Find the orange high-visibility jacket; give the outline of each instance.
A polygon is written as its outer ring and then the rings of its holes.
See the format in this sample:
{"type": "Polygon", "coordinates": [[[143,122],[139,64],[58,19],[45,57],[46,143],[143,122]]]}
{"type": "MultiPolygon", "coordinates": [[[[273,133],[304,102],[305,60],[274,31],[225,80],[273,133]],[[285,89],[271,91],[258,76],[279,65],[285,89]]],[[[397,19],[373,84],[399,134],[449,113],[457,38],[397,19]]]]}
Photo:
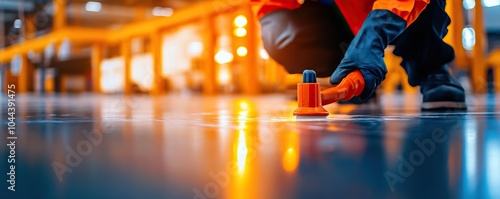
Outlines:
{"type": "MultiPolygon", "coordinates": [[[[332,0],[338,6],[354,34],[358,32],[366,17],[371,10],[380,9],[389,10],[407,21],[407,25],[410,25],[414,21],[430,2],[430,0],[332,0]]],[[[282,9],[296,9],[300,7],[303,0],[250,0],[250,1],[259,5],[260,7],[258,14],[259,18],[263,17],[266,14],[275,10],[282,9]]]]}

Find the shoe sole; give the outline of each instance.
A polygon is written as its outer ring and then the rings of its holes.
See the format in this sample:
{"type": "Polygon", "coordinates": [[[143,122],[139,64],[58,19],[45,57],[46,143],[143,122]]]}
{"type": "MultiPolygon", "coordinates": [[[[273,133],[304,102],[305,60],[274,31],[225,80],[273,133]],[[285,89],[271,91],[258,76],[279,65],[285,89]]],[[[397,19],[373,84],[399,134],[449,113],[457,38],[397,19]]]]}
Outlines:
{"type": "Polygon", "coordinates": [[[467,110],[467,106],[465,102],[459,102],[447,101],[443,101],[441,102],[426,102],[422,103],[422,106],[421,106],[423,110],[428,110],[445,109],[467,110]]]}

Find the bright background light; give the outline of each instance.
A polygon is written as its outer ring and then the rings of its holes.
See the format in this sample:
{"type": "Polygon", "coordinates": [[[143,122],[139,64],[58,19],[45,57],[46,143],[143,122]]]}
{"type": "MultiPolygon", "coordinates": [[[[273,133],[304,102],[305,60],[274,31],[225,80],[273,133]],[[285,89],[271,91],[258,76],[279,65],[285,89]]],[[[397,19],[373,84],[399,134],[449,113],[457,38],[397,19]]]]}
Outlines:
{"type": "Polygon", "coordinates": [[[85,7],[86,11],[93,12],[97,12],[101,11],[102,5],[100,2],[96,2],[90,1],[86,3],[85,7]]]}
{"type": "Polygon", "coordinates": [[[247,30],[244,28],[236,28],[233,33],[234,33],[235,36],[240,37],[245,37],[247,34],[247,30]]]}
{"type": "Polygon", "coordinates": [[[261,49],[259,53],[261,58],[265,60],[268,60],[270,58],[269,55],[265,49],[261,49]]]}
{"type": "MultiPolygon", "coordinates": [[[[482,0],[482,5],[485,7],[492,7],[499,6],[500,4],[500,0],[482,0]]],[[[463,0],[463,6],[466,10],[470,10],[474,8],[476,5],[475,0],[463,0]]]]}
{"type": "Polygon", "coordinates": [[[474,46],[476,41],[475,36],[475,32],[473,28],[469,27],[465,27],[462,32],[462,37],[463,47],[467,50],[472,50],[474,46]]]}
{"type": "Polygon", "coordinates": [[[248,22],[246,17],[244,15],[241,15],[237,16],[234,20],[234,25],[237,27],[242,27],[246,26],[248,22]]]}
{"type": "Polygon", "coordinates": [[[217,63],[222,65],[223,64],[229,63],[233,61],[234,57],[232,53],[222,50],[215,55],[215,60],[217,63]]]}
{"type": "Polygon", "coordinates": [[[173,15],[174,11],[172,8],[156,7],[154,8],[153,9],[152,14],[155,16],[159,16],[168,17],[173,15]]]}
{"type": "Polygon", "coordinates": [[[100,69],[101,77],[100,84],[101,88],[104,93],[111,93],[122,92],[124,84],[125,64],[124,60],[121,56],[116,58],[105,59],[101,62],[100,69]]]}
{"type": "Polygon", "coordinates": [[[248,53],[248,51],[246,47],[242,46],[241,46],[237,48],[237,55],[241,57],[243,57],[247,55],[248,53]]]}
{"type": "Polygon", "coordinates": [[[490,7],[499,6],[500,4],[500,0],[483,0],[482,3],[483,1],[483,6],[486,7],[490,7]]]}
{"type": "Polygon", "coordinates": [[[196,58],[201,56],[203,51],[203,46],[202,42],[198,42],[192,42],[188,44],[188,54],[192,57],[196,57],[196,58]]]}
{"type": "Polygon", "coordinates": [[[470,10],[474,8],[475,6],[475,0],[463,0],[463,6],[466,10],[470,10]]]}
{"type": "Polygon", "coordinates": [[[152,88],[153,84],[153,56],[149,53],[144,53],[146,54],[135,55],[132,57],[130,66],[131,68],[131,80],[141,89],[145,90],[149,90],[152,88]]]}
{"type": "Polygon", "coordinates": [[[22,27],[22,21],[19,19],[17,19],[15,20],[13,26],[14,24],[14,28],[19,29],[22,27]]]}

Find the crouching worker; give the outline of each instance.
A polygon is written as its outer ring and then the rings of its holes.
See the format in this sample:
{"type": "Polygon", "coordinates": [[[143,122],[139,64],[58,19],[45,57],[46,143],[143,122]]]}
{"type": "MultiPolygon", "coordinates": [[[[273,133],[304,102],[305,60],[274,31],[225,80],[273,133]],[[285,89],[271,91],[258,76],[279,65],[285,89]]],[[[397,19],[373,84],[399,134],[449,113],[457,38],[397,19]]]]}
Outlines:
{"type": "Polygon", "coordinates": [[[444,42],[443,38],[447,33],[447,27],[450,23],[450,19],[445,10],[446,0],[250,0],[260,6],[258,14],[262,28],[262,36],[265,48],[271,57],[286,68],[289,73],[301,73],[306,69],[314,69],[319,77],[330,77],[330,83],[334,85],[338,84],[352,72],[359,70],[363,77],[365,85],[359,96],[347,96],[365,100],[374,94],[375,89],[380,85],[385,78],[387,71],[383,58],[385,48],[389,45],[395,45],[394,54],[403,58],[401,65],[405,70],[409,78],[409,84],[413,86],[420,86],[420,90],[423,95],[422,109],[426,110],[445,109],[466,109],[464,89],[456,79],[450,75],[447,65],[454,60],[453,48],[444,42]]]}

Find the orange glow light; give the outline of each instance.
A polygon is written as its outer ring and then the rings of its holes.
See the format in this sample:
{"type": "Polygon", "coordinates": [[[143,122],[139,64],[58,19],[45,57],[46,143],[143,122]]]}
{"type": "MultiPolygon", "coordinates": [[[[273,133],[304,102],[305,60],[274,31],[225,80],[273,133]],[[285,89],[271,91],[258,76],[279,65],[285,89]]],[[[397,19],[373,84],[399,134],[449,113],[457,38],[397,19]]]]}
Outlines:
{"type": "Polygon", "coordinates": [[[283,154],[282,165],[284,170],[288,172],[291,172],[295,171],[298,166],[299,160],[299,155],[297,151],[293,148],[291,147],[286,150],[287,151],[283,154]]]}
{"type": "Polygon", "coordinates": [[[236,53],[237,51],[237,55],[241,57],[245,57],[248,53],[248,51],[246,47],[242,46],[239,46],[241,47],[238,47],[236,53]]]}
{"type": "Polygon", "coordinates": [[[247,34],[247,30],[244,28],[239,27],[241,28],[236,28],[233,33],[236,37],[245,37],[247,34]]]}
{"type": "Polygon", "coordinates": [[[247,101],[243,100],[239,101],[239,108],[245,111],[249,109],[249,106],[247,101]]]}
{"type": "Polygon", "coordinates": [[[202,55],[203,49],[203,44],[200,42],[190,42],[188,46],[188,52],[191,57],[200,57],[202,55]]]}
{"type": "Polygon", "coordinates": [[[236,27],[240,27],[241,28],[247,25],[248,23],[248,22],[247,18],[243,15],[238,15],[234,20],[234,24],[236,27]]]}
{"type": "Polygon", "coordinates": [[[223,64],[229,63],[233,61],[234,57],[232,53],[222,50],[215,55],[215,60],[217,63],[222,65],[223,64]]]}
{"type": "Polygon", "coordinates": [[[269,55],[265,49],[261,49],[259,53],[261,58],[265,60],[268,60],[270,58],[269,55]]]}
{"type": "Polygon", "coordinates": [[[107,59],[102,61],[100,66],[101,70],[100,72],[101,74],[101,80],[100,80],[102,92],[107,93],[111,93],[118,92],[122,91],[122,89],[124,85],[124,69],[125,69],[124,65],[124,61],[120,56],[119,58],[115,58],[107,59]]]}
{"type": "Polygon", "coordinates": [[[225,85],[230,83],[231,79],[230,73],[228,69],[224,67],[225,68],[221,68],[221,70],[219,72],[218,76],[218,80],[221,85],[225,85]]]}
{"type": "Polygon", "coordinates": [[[248,151],[248,150],[246,142],[246,136],[244,130],[240,130],[239,135],[238,141],[236,149],[237,151],[236,150],[237,156],[236,154],[237,160],[238,174],[242,175],[244,173],[245,169],[248,151]]]}

